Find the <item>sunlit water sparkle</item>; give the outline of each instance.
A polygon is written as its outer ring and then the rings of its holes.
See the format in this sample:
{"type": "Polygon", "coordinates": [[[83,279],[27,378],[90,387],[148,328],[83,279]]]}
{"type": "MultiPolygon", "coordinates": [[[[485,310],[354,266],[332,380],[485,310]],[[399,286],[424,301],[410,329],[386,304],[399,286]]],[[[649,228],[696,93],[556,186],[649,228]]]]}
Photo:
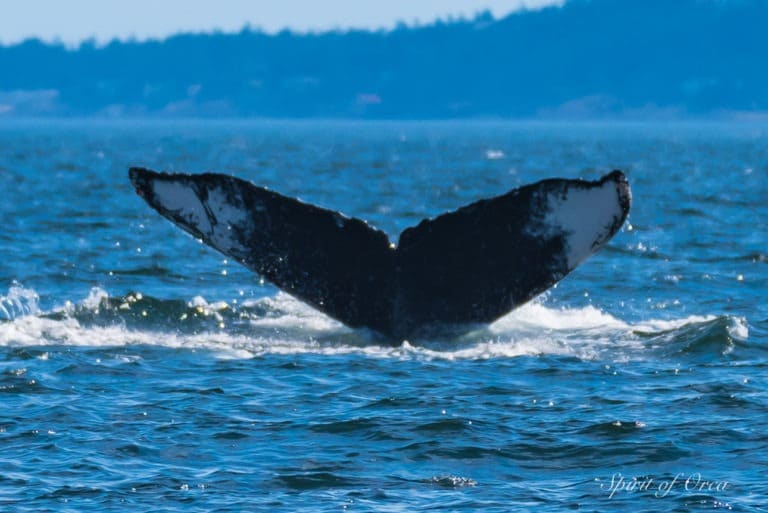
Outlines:
{"type": "Polygon", "coordinates": [[[768,284],[768,127],[760,125],[628,124],[260,122],[73,122],[0,124],[1,249],[0,280],[0,509],[11,511],[411,511],[429,508],[448,511],[685,511],[704,510],[765,511],[768,437],[761,425],[768,412],[768,306],[764,300],[768,284]],[[629,221],[609,246],[544,295],[491,325],[451,339],[407,340],[393,346],[365,330],[353,330],[309,308],[171,226],[136,197],[126,177],[131,164],[177,171],[233,173],[292,196],[367,219],[393,236],[418,220],[538,179],[555,176],[595,178],[616,167],[627,172],[635,201],[629,221]]]}

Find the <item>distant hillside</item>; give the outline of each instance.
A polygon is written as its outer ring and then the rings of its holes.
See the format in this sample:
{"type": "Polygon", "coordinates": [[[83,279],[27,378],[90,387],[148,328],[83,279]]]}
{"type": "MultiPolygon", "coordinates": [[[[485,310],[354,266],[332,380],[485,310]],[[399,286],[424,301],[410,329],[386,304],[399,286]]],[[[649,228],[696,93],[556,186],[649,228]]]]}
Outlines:
{"type": "Polygon", "coordinates": [[[351,31],[303,35],[288,32],[272,35],[246,30],[236,34],[185,34],[154,42],[114,42],[102,48],[87,43],[74,50],[33,40],[0,49],[0,116],[233,116],[407,118],[500,117],[668,117],[768,112],[768,0],[570,0],[565,6],[519,12],[497,21],[487,14],[474,19],[376,32],[351,31]]]}

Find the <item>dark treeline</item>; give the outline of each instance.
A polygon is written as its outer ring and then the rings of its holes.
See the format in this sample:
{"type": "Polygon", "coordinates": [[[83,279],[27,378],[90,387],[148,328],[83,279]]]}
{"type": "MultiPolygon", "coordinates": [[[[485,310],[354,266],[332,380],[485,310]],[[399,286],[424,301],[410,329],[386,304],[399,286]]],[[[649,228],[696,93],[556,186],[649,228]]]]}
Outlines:
{"type": "Polygon", "coordinates": [[[570,0],[565,6],[519,12],[497,21],[486,13],[471,19],[374,32],[359,31],[298,34],[287,32],[271,35],[246,29],[236,34],[182,34],[160,41],[111,43],[102,47],[87,42],[74,50],[33,40],[0,49],[0,115],[211,116],[434,118],[465,117],[510,117],[691,116],[768,110],[768,1],[760,0],[570,0]]]}

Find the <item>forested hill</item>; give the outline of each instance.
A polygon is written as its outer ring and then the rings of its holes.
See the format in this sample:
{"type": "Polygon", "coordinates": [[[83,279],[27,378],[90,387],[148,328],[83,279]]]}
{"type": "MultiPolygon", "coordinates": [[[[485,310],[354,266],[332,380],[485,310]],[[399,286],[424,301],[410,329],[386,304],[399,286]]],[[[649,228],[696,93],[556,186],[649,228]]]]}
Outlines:
{"type": "Polygon", "coordinates": [[[768,0],[569,0],[564,6],[518,12],[499,20],[487,15],[418,27],[402,26],[390,31],[359,31],[300,34],[287,32],[271,35],[247,29],[235,34],[181,34],[162,41],[116,42],[103,46],[85,43],[74,49],[33,40],[0,49],[0,116],[214,116],[417,118],[494,117],[664,117],[754,115],[768,110],[768,0]]]}

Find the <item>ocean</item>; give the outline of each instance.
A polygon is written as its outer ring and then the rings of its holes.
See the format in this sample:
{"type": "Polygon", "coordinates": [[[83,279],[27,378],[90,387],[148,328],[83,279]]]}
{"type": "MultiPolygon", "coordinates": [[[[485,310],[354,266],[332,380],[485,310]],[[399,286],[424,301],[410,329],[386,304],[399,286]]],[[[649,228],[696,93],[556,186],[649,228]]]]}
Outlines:
{"type": "Polygon", "coordinates": [[[0,132],[0,510],[12,512],[194,512],[627,511],[768,511],[768,320],[768,125],[756,123],[674,123],[246,121],[4,121],[0,132]],[[129,166],[188,172],[214,171],[240,176],[290,196],[365,219],[392,237],[417,221],[546,177],[597,178],[613,169],[623,169],[632,185],[633,205],[628,221],[609,244],[551,290],[489,326],[451,339],[405,340],[391,348],[364,331],[350,329],[294,299],[165,221],[135,194],[126,176],[129,166]]]}

